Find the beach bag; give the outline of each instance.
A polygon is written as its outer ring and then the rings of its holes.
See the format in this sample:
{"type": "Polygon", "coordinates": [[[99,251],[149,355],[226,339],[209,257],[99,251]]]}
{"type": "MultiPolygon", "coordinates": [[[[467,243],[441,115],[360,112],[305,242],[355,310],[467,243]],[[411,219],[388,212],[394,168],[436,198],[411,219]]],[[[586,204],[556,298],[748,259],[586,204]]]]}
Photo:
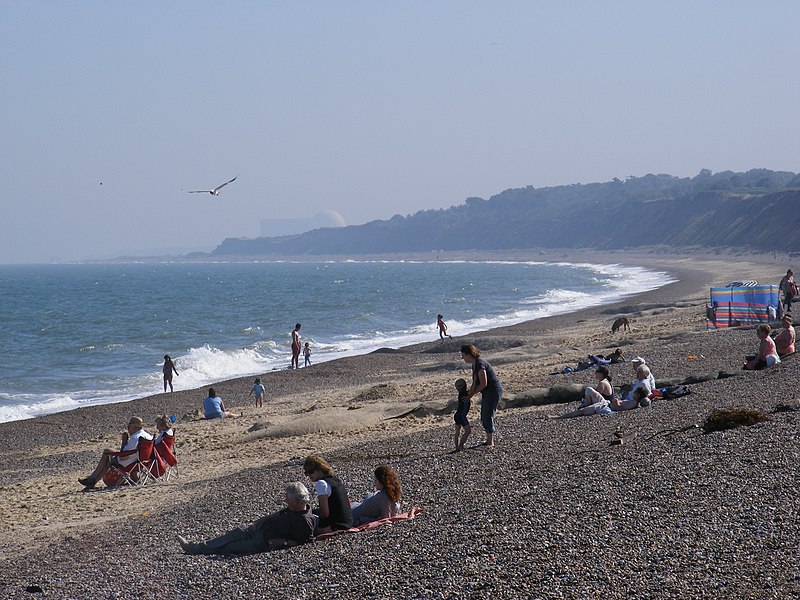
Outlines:
{"type": "Polygon", "coordinates": [[[686,386],[682,385],[677,385],[675,386],[671,386],[661,389],[662,397],[666,399],[672,399],[682,397],[690,394],[691,392],[686,386]]]}

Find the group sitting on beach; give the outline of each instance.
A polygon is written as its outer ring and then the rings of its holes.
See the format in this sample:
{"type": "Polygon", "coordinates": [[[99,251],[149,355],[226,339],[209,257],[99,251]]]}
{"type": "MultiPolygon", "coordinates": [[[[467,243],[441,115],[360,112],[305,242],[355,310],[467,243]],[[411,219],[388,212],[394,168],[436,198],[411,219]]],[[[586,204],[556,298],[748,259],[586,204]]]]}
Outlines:
{"type": "Polygon", "coordinates": [[[631,360],[631,364],[635,369],[636,377],[633,382],[622,386],[618,395],[614,393],[611,374],[607,365],[598,365],[595,371],[596,384],[594,387],[588,386],[584,389],[581,402],[577,409],[562,415],[558,418],[569,418],[596,414],[603,415],[649,406],[654,392],[656,388],[655,379],[644,358],[638,356],[631,360]]]}
{"type": "Polygon", "coordinates": [[[167,469],[163,461],[167,460],[171,464],[174,460],[173,448],[174,432],[171,418],[166,415],[159,415],[156,420],[157,437],[155,437],[144,429],[144,423],[141,417],[133,416],[129,421],[126,429],[121,436],[121,445],[119,450],[105,448],[96,466],[90,475],[78,480],[85,490],[92,490],[100,480],[108,487],[113,487],[127,483],[135,483],[138,478],[143,476],[153,478],[161,477],[167,469]],[[147,471],[133,472],[133,467],[141,463],[147,471]]]}
{"type": "Polygon", "coordinates": [[[285,486],[285,507],[246,526],[233,529],[217,537],[202,542],[193,542],[180,535],[175,536],[186,554],[251,554],[295,546],[312,541],[316,535],[344,530],[397,515],[400,510],[401,487],[398,474],[391,466],[383,465],[376,468],[374,474],[375,493],[368,496],[361,502],[350,502],[346,488],[334,474],[330,465],[321,455],[311,455],[304,460],[303,472],[314,485],[317,497],[318,508],[312,509],[309,491],[302,482],[296,481],[285,486]]]}

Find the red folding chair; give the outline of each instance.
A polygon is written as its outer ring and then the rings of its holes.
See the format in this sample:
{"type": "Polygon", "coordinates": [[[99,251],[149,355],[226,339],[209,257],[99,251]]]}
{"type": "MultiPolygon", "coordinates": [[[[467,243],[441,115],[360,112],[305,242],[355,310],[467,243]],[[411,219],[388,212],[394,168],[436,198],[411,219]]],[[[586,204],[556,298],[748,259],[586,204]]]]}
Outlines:
{"type": "Polygon", "coordinates": [[[111,487],[118,485],[125,485],[142,486],[155,479],[152,473],[154,461],[154,441],[140,437],[135,450],[112,453],[112,457],[122,458],[136,455],[136,461],[124,466],[112,463],[103,477],[104,485],[111,487]]]}
{"type": "Polygon", "coordinates": [[[155,445],[154,452],[157,462],[156,468],[158,473],[157,477],[165,481],[169,481],[173,478],[177,479],[179,474],[178,471],[178,464],[175,445],[175,436],[165,434],[160,442],[155,445]]]}

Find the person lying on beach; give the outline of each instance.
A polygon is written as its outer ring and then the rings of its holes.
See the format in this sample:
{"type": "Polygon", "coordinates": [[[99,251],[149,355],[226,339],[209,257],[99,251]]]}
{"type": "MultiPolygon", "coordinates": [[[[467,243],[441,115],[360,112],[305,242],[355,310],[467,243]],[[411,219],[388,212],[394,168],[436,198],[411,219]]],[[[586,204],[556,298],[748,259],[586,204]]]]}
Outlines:
{"type": "Polygon", "coordinates": [[[356,526],[397,515],[400,511],[401,486],[398,474],[393,468],[387,465],[383,465],[376,468],[374,472],[374,487],[376,491],[364,498],[363,502],[355,502],[351,504],[353,525],[356,526]]]}
{"type": "Polygon", "coordinates": [[[777,353],[780,358],[783,358],[795,352],[795,344],[796,334],[793,325],[791,315],[784,315],[781,320],[781,322],[784,328],[774,339],[777,353]]]}
{"type": "Polygon", "coordinates": [[[128,456],[119,456],[120,453],[136,450],[140,439],[152,440],[153,436],[143,429],[143,420],[137,416],[132,416],[127,426],[127,431],[123,432],[121,438],[122,443],[119,451],[107,448],[103,450],[100,460],[92,473],[87,477],[78,479],[79,483],[87,489],[92,489],[103,477],[109,470],[112,465],[125,467],[135,463],[138,459],[137,453],[133,453],[128,456]]]}
{"type": "Polygon", "coordinates": [[[760,370],[772,366],[781,362],[780,358],[777,353],[775,341],[769,335],[771,329],[768,324],[762,324],[757,327],[756,331],[757,337],[761,340],[759,346],[758,354],[755,356],[748,356],[742,369],[749,370],[760,370]]]}
{"type": "Polygon", "coordinates": [[[460,377],[455,383],[456,390],[458,391],[458,402],[457,409],[454,416],[455,425],[454,442],[456,452],[463,449],[466,441],[470,434],[472,429],[468,420],[468,413],[470,409],[471,402],[468,396],[467,382],[460,377]]]}
{"type": "Polygon", "coordinates": [[[208,396],[203,400],[204,418],[207,419],[224,418],[228,417],[232,418],[239,417],[239,414],[227,411],[222,399],[217,396],[216,391],[213,387],[208,389],[208,396]]]}
{"type": "Polygon", "coordinates": [[[630,396],[626,399],[619,399],[615,398],[611,403],[611,407],[614,412],[617,412],[639,408],[641,406],[649,406],[650,404],[649,396],[651,395],[645,380],[645,385],[641,385],[631,392],[630,396]]]}
{"type": "Polygon", "coordinates": [[[285,487],[285,508],[264,517],[246,527],[233,529],[222,535],[206,541],[192,542],[180,535],[175,536],[186,554],[251,554],[299,545],[312,541],[315,519],[311,510],[309,492],[302,482],[292,482],[285,487]]]}
{"type": "Polygon", "coordinates": [[[338,478],[334,476],[332,469],[326,460],[320,455],[311,455],[305,459],[303,469],[306,476],[314,483],[319,507],[312,512],[320,517],[315,534],[326,533],[336,530],[342,530],[351,528],[353,524],[353,518],[347,490],[338,478]]]}
{"type": "Polygon", "coordinates": [[[587,386],[584,390],[583,398],[578,409],[562,415],[557,418],[568,418],[598,414],[609,414],[612,412],[610,405],[614,398],[611,382],[612,377],[606,365],[599,365],[595,372],[595,377],[597,382],[594,388],[587,386]]]}
{"type": "Polygon", "coordinates": [[[626,391],[620,390],[620,397],[611,401],[611,408],[615,411],[629,410],[638,407],[639,401],[634,398],[635,394],[638,389],[645,389],[645,397],[649,397],[654,388],[652,374],[648,366],[644,363],[640,363],[636,370],[636,379],[630,386],[626,386],[626,391]]]}

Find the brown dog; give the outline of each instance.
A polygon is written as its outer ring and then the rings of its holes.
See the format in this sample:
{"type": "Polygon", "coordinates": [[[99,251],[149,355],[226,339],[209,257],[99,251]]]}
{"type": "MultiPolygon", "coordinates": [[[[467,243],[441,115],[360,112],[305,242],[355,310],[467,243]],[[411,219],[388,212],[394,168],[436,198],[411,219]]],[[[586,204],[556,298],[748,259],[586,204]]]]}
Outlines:
{"type": "Polygon", "coordinates": [[[631,332],[630,324],[630,320],[626,317],[622,317],[617,319],[616,319],[612,325],[611,332],[614,333],[621,329],[625,332],[626,331],[631,332]]]}

